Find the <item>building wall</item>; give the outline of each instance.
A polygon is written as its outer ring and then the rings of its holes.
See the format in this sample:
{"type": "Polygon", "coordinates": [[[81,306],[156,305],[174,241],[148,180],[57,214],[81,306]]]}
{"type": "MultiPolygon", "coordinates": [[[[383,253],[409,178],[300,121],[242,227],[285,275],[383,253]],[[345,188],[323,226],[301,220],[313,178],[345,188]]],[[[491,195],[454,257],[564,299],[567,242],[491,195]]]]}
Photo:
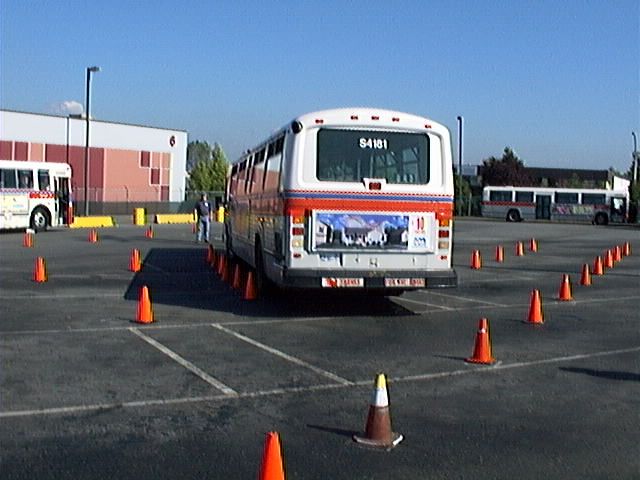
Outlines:
{"type": "MultiPolygon", "coordinates": [[[[118,202],[141,201],[149,202],[166,201],[178,202],[184,199],[186,167],[187,133],[183,131],[114,123],[91,120],[90,126],[89,173],[89,200],[97,202],[118,202]]],[[[0,158],[4,160],[66,162],[72,166],[72,184],[77,202],[84,200],[84,165],[86,121],[81,119],[0,110],[0,158]]]]}

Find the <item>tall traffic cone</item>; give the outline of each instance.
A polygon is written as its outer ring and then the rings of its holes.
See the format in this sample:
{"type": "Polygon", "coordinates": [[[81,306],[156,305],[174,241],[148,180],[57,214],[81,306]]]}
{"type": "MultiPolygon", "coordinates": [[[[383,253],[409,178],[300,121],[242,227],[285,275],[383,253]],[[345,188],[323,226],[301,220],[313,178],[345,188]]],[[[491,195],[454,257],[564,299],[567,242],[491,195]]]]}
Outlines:
{"type": "Polygon", "coordinates": [[[538,244],[535,238],[531,238],[530,241],[529,246],[529,250],[532,252],[537,252],[538,250],[538,244]]]}
{"type": "Polygon", "coordinates": [[[369,446],[383,448],[390,450],[399,444],[403,439],[403,435],[392,431],[386,377],[381,373],[376,376],[375,386],[372,399],[369,408],[364,435],[354,435],[353,439],[358,443],[369,446]]]}
{"type": "Polygon", "coordinates": [[[573,300],[571,291],[570,278],[568,274],[563,274],[561,285],[559,289],[558,298],[561,301],[569,301],[573,300]]]}
{"type": "Polygon", "coordinates": [[[25,232],[23,238],[23,246],[29,248],[33,247],[33,234],[30,232],[25,232]]]}
{"type": "Polygon", "coordinates": [[[581,276],[580,285],[586,286],[590,286],[591,284],[591,277],[588,264],[584,264],[583,267],[581,276]]]}
{"type": "Polygon", "coordinates": [[[622,260],[622,249],[619,247],[621,246],[616,245],[613,250],[613,258],[614,262],[618,262],[622,260]]]}
{"type": "Polygon", "coordinates": [[[516,256],[524,256],[524,246],[522,241],[518,241],[516,244],[516,256]]]}
{"type": "Polygon", "coordinates": [[[139,298],[137,309],[137,313],[136,320],[137,323],[148,324],[154,321],[152,308],[149,296],[148,288],[146,285],[141,288],[139,298]]]}
{"type": "Polygon", "coordinates": [[[604,271],[602,259],[600,256],[597,256],[594,261],[593,271],[593,275],[597,275],[599,276],[604,274],[604,271]]]}
{"type": "Polygon", "coordinates": [[[48,278],[47,279],[46,266],[45,261],[43,257],[37,257],[35,263],[34,271],[33,280],[38,283],[46,282],[48,278]]]}
{"type": "Polygon", "coordinates": [[[88,242],[91,243],[97,243],[98,239],[98,235],[96,230],[95,229],[91,229],[89,232],[88,237],[88,242]]]}
{"type": "Polygon", "coordinates": [[[504,249],[502,245],[498,245],[496,248],[496,252],[495,257],[496,262],[501,263],[504,261],[504,249]]]}
{"type": "Polygon", "coordinates": [[[464,362],[482,364],[493,364],[496,360],[492,356],[491,339],[489,329],[489,321],[485,318],[481,318],[479,322],[478,329],[475,340],[474,349],[472,357],[466,358],[464,362]]]}
{"type": "Polygon", "coordinates": [[[131,252],[129,262],[129,270],[132,272],[139,272],[141,269],[140,253],[138,249],[132,249],[131,252]]]}
{"type": "Polygon", "coordinates": [[[222,254],[220,254],[218,259],[217,272],[220,277],[222,277],[226,268],[227,265],[226,256],[222,254]]]}
{"type": "Polygon", "coordinates": [[[253,271],[249,270],[244,290],[243,299],[246,300],[255,300],[257,297],[257,291],[254,280],[254,276],[253,271]]]}
{"type": "Polygon", "coordinates": [[[278,433],[276,432],[268,432],[266,438],[259,476],[259,480],[285,480],[281,448],[278,433]]]}
{"type": "Polygon", "coordinates": [[[531,294],[531,299],[530,306],[527,323],[538,324],[543,324],[544,320],[543,315],[541,303],[541,298],[539,290],[534,289],[531,294]]]}
{"type": "Polygon", "coordinates": [[[630,256],[631,254],[631,248],[630,241],[629,243],[628,241],[624,243],[623,248],[623,252],[622,252],[624,256],[630,256]]]}
{"type": "Polygon", "coordinates": [[[236,263],[234,269],[233,277],[232,282],[232,288],[238,291],[241,287],[241,269],[239,263],[236,263]]]}
{"type": "Polygon", "coordinates": [[[613,255],[611,250],[607,250],[605,254],[604,263],[604,267],[609,268],[614,268],[613,255]]]}
{"type": "Polygon", "coordinates": [[[481,269],[482,264],[481,259],[480,252],[477,250],[473,250],[472,255],[470,268],[473,269],[481,269]]]}
{"type": "Polygon", "coordinates": [[[213,245],[209,244],[208,246],[206,260],[207,264],[211,264],[213,260],[214,252],[213,245]]]}
{"type": "Polygon", "coordinates": [[[154,238],[154,232],[152,227],[150,225],[145,231],[145,237],[150,239],[154,238]]]}

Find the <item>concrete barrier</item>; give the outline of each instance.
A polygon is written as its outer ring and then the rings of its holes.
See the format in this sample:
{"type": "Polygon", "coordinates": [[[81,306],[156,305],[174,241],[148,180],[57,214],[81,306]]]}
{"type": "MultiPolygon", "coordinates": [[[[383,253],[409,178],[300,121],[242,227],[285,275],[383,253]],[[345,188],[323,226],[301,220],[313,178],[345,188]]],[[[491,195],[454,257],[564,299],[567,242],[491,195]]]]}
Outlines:
{"type": "Polygon", "coordinates": [[[195,223],[195,219],[193,213],[187,213],[183,214],[155,214],[155,224],[176,224],[195,223]]]}
{"type": "Polygon", "coordinates": [[[113,217],[109,216],[90,216],[88,217],[74,217],[73,223],[68,226],[71,228],[85,228],[108,227],[115,227],[116,223],[113,217]]]}

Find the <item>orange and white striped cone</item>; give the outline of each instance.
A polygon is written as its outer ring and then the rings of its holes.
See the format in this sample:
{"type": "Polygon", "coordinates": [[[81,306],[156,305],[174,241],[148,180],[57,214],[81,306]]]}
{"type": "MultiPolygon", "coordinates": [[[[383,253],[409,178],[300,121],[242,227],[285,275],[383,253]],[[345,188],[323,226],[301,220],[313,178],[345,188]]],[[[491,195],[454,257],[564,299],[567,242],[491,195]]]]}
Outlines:
{"type": "Polygon", "coordinates": [[[623,252],[622,252],[624,256],[630,256],[631,254],[631,248],[630,241],[629,243],[628,241],[624,243],[623,248],[623,252]]]}
{"type": "Polygon", "coordinates": [[[496,262],[501,263],[504,261],[504,249],[502,245],[498,245],[496,248],[496,252],[495,257],[496,262]]]}
{"type": "Polygon", "coordinates": [[[153,312],[149,295],[148,287],[146,285],[141,288],[139,298],[137,309],[137,313],[136,320],[137,323],[147,324],[154,323],[153,312]]]}
{"type": "Polygon", "coordinates": [[[470,268],[473,269],[481,269],[482,265],[482,263],[480,253],[478,250],[474,250],[472,253],[471,263],[470,268]]]}
{"type": "Polygon", "coordinates": [[[536,239],[531,237],[529,245],[529,250],[532,252],[537,252],[538,250],[538,244],[536,239]]]}
{"type": "Polygon", "coordinates": [[[594,261],[593,271],[592,274],[595,275],[600,276],[604,274],[604,271],[602,259],[600,256],[597,256],[594,261]]]}
{"type": "Polygon", "coordinates": [[[516,256],[524,256],[524,247],[523,242],[519,241],[516,244],[516,256]]]}
{"type": "Polygon", "coordinates": [[[392,431],[386,377],[381,373],[376,376],[374,392],[372,400],[370,404],[364,434],[362,435],[354,435],[353,438],[357,443],[368,446],[382,448],[389,450],[398,445],[403,439],[403,435],[392,431]]]}
{"type": "Polygon", "coordinates": [[[536,324],[543,324],[544,321],[541,302],[541,298],[539,290],[534,289],[531,294],[531,299],[530,306],[527,323],[536,324]]]}
{"type": "Polygon", "coordinates": [[[464,362],[479,364],[493,364],[496,360],[493,358],[492,353],[491,341],[489,327],[489,321],[485,318],[481,318],[479,322],[477,334],[476,335],[472,357],[466,358],[464,362]]]}
{"type": "Polygon", "coordinates": [[[573,300],[572,294],[571,290],[570,279],[569,275],[563,274],[562,280],[558,295],[558,300],[563,301],[569,301],[573,300]]]}
{"type": "Polygon", "coordinates": [[[259,476],[259,480],[285,480],[285,478],[281,448],[278,432],[270,432],[267,433],[259,476]]]}
{"type": "Polygon", "coordinates": [[[591,279],[591,277],[588,264],[584,264],[583,267],[581,276],[580,285],[586,286],[590,286],[592,284],[591,279]]]}

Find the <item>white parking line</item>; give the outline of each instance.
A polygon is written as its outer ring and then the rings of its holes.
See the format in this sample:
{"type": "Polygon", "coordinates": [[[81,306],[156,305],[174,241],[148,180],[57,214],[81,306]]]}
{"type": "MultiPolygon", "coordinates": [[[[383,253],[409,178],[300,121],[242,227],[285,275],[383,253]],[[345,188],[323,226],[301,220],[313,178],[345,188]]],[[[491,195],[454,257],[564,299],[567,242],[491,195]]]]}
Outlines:
{"type": "Polygon", "coordinates": [[[420,290],[418,292],[422,294],[438,296],[449,298],[455,300],[459,300],[484,304],[494,306],[501,307],[506,306],[503,304],[470,298],[457,295],[453,295],[445,294],[439,292],[420,290]]]}
{"type": "Polygon", "coordinates": [[[401,297],[396,297],[393,301],[400,302],[404,302],[428,306],[440,309],[443,311],[452,311],[455,309],[453,308],[435,304],[432,304],[428,302],[414,300],[412,299],[401,297]]]}
{"type": "Polygon", "coordinates": [[[194,365],[157,341],[135,328],[131,327],[127,329],[136,335],[171,358],[179,364],[206,382],[225,393],[226,395],[233,396],[237,395],[237,392],[211,376],[194,365]]]}
{"type": "Polygon", "coordinates": [[[346,385],[351,385],[352,382],[330,372],[310,364],[302,360],[287,354],[279,350],[275,349],[234,331],[224,327],[219,324],[211,324],[211,326],[259,348],[295,364],[302,366],[341,384],[346,385]]]}
{"type": "MultiPolygon", "coordinates": [[[[218,395],[146,400],[106,404],[95,404],[25,410],[21,410],[0,412],[0,418],[23,417],[47,415],[68,414],[125,408],[136,408],[163,405],[189,404],[232,399],[252,398],[287,394],[308,393],[308,392],[365,386],[374,384],[371,378],[347,383],[323,384],[301,387],[282,388],[240,393],[233,395],[218,395]]],[[[630,348],[596,352],[590,353],[521,362],[484,367],[475,367],[470,365],[469,368],[451,371],[389,378],[389,382],[413,382],[438,379],[463,375],[469,375],[513,369],[599,357],[638,352],[640,351],[640,346],[630,348]]]]}

